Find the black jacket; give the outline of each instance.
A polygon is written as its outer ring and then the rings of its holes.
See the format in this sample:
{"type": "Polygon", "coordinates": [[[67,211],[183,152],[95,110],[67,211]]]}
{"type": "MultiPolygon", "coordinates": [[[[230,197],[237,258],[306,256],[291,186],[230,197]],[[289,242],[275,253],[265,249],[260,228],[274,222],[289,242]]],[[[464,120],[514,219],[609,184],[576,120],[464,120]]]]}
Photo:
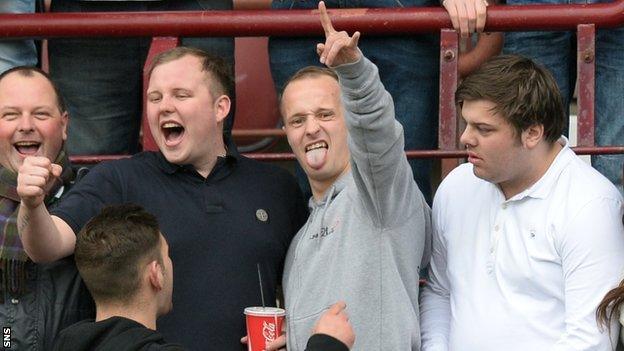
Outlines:
{"type": "Polygon", "coordinates": [[[102,321],[96,322],[92,320],[88,320],[77,323],[62,331],[57,340],[54,346],[54,351],[180,351],[185,350],[181,345],[166,343],[162,335],[155,331],[150,329],[135,321],[122,317],[113,317],[102,321]]]}
{"type": "MultiPolygon", "coordinates": [[[[26,292],[20,295],[15,296],[6,291],[0,294],[0,326],[3,332],[3,340],[0,349],[35,351],[46,351],[50,350],[56,337],[61,330],[79,321],[95,317],[95,306],[77,270],[72,256],[47,264],[38,264],[28,261],[25,268],[26,282],[26,292]]],[[[64,184],[64,195],[73,183],[69,181],[64,184]]]]}
{"type": "Polygon", "coordinates": [[[0,305],[0,322],[4,332],[3,347],[10,350],[45,351],[50,350],[57,334],[64,328],[80,320],[93,317],[95,309],[91,298],[79,275],[72,256],[49,264],[36,264],[28,261],[26,270],[27,280],[27,292],[21,296],[12,296],[6,292],[4,298],[4,303],[0,305]],[[6,340],[7,330],[11,336],[6,340]]]}
{"type": "Polygon", "coordinates": [[[313,334],[308,340],[307,346],[305,351],[349,351],[348,347],[343,343],[337,339],[331,336],[324,334],[313,334]]]}
{"type": "MultiPolygon", "coordinates": [[[[54,346],[54,351],[172,351],[182,351],[186,350],[180,345],[167,343],[161,334],[144,326],[138,322],[122,317],[113,317],[102,321],[96,322],[92,320],[87,320],[77,323],[61,332],[54,346]]],[[[308,341],[306,351],[348,351],[348,347],[338,340],[328,335],[322,334],[315,334],[308,341]]]]}

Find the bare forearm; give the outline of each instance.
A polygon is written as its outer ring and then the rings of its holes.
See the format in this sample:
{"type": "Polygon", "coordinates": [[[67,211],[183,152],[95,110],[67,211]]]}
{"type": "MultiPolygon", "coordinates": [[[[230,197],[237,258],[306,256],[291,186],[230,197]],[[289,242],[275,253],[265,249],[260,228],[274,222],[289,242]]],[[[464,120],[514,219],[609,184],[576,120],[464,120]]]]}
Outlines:
{"type": "Polygon", "coordinates": [[[468,52],[460,54],[458,62],[458,70],[460,77],[464,77],[476,70],[479,66],[490,58],[499,54],[502,49],[504,41],[503,33],[499,32],[495,32],[491,33],[480,33],[478,42],[472,50],[468,52]]]}
{"type": "Polygon", "coordinates": [[[64,226],[65,231],[70,230],[69,226],[59,219],[54,219],[43,204],[33,208],[21,204],[18,215],[18,230],[25,250],[29,257],[35,262],[51,262],[67,256],[73,253],[73,248],[75,244],[75,236],[66,234],[64,236],[58,226],[64,226]]]}

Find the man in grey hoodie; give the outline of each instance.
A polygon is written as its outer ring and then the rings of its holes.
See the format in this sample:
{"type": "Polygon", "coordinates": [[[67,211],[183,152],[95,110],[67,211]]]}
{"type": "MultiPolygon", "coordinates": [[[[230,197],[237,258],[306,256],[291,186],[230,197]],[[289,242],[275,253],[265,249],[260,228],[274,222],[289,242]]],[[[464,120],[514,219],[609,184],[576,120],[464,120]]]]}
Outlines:
{"type": "MultiPolygon", "coordinates": [[[[317,317],[337,300],[344,300],[357,338],[353,350],[420,350],[418,297],[420,268],[427,260],[431,225],[430,210],[412,177],[412,173],[403,150],[404,141],[403,128],[395,118],[392,98],[380,82],[377,67],[364,57],[358,48],[359,31],[352,35],[334,30],[324,5],[320,1],[321,22],[325,31],[326,43],[316,45],[321,62],[334,70],[307,67],[294,75],[286,85],[282,95],[281,110],[289,143],[309,179],[313,195],[309,202],[311,213],[307,222],[292,242],[287,255],[283,280],[287,318],[287,342],[289,351],[303,350],[317,317]]],[[[275,343],[269,350],[282,346],[275,343]]]]}

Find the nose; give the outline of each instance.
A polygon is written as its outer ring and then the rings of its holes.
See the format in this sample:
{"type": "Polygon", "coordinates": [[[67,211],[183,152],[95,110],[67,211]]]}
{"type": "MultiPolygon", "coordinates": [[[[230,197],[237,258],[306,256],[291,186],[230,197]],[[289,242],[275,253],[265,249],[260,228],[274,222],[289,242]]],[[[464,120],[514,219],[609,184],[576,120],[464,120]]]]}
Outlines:
{"type": "Polygon", "coordinates": [[[305,130],[307,135],[314,135],[318,133],[320,129],[320,125],[316,118],[312,117],[310,117],[306,119],[305,130]]]}
{"type": "Polygon", "coordinates": [[[175,109],[174,105],[172,101],[172,98],[168,96],[163,96],[159,104],[158,109],[160,114],[164,114],[167,115],[173,112],[175,109]]]}
{"type": "Polygon", "coordinates": [[[33,117],[29,115],[23,115],[19,117],[18,126],[18,131],[25,133],[33,132],[34,128],[33,117]]]}
{"type": "Polygon", "coordinates": [[[467,125],[460,137],[460,143],[462,144],[466,147],[470,147],[474,146],[474,139],[471,131],[471,127],[467,125]]]}

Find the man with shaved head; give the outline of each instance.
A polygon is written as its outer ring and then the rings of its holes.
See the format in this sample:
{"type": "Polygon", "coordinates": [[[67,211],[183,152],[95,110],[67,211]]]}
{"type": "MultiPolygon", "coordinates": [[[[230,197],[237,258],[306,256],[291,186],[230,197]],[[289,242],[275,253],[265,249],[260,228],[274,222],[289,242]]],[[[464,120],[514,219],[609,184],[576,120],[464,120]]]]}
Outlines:
{"type": "MultiPolygon", "coordinates": [[[[319,2],[319,8],[326,37],[325,43],[317,46],[320,61],[329,68],[307,67],[295,74],[286,85],[281,98],[281,110],[288,141],[309,180],[313,195],[309,202],[310,214],[307,222],[293,240],[286,259],[283,283],[286,309],[288,350],[302,350],[319,315],[336,300],[344,300],[356,336],[353,350],[420,350],[418,298],[419,288],[419,268],[427,259],[427,248],[430,226],[430,210],[413,177],[404,150],[404,134],[402,126],[395,118],[393,100],[380,81],[377,67],[362,54],[358,47],[359,31],[352,35],[334,30],[323,2],[319,2]]],[[[276,341],[269,350],[280,347],[276,341]]]]}

